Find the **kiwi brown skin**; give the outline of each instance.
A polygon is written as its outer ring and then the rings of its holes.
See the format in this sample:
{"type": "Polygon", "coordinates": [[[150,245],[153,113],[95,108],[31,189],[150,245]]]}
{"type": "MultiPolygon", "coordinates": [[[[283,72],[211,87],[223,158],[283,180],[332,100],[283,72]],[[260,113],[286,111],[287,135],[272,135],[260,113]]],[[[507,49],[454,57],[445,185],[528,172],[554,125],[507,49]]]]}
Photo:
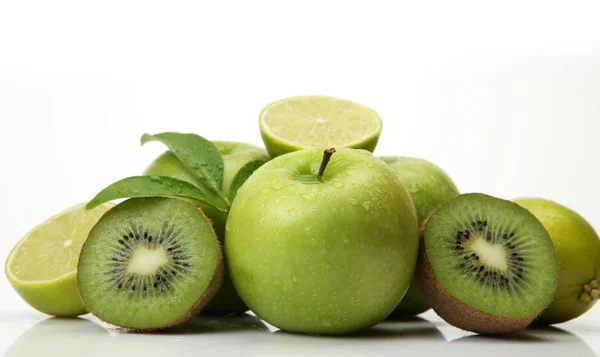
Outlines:
{"type": "MultiPolygon", "coordinates": [[[[221,243],[214,230],[212,222],[200,208],[186,201],[189,204],[199,211],[209,227],[212,236],[215,241],[218,258],[216,268],[211,280],[204,293],[192,306],[186,313],[182,315],[179,319],[166,324],[145,328],[134,327],[123,324],[118,325],[104,320],[98,316],[93,315],[102,322],[125,329],[138,332],[153,332],[168,329],[183,324],[200,313],[203,309],[219,291],[223,282],[225,270],[223,258],[223,249],[221,243]]],[[[79,296],[87,311],[92,311],[86,305],[79,288],[79,276],[77,282],[79,296]]],[[[87,242],[87,239],[82,246],[82,250],[87,242]]],[[[81,260],[81,258],[78,262],[78,270],[81,260]]]]}
{"type": "MultiPolygon", "coordinates": [[[[441,208],[447,204],[447,202],[440,205],[430,213],[424,221],[420,228],[419,246],[417,264],[415,272],[415,276],[424,298],[434,311],[443,319],[448,323],[458,328],[480,334],[489,335],[500,335],[515,332],[523,329],[529,326],[551,302],[551,300],[538,311],[531,315],[522,317],[508,317],[496,316],[486,312],[474,308],[460,301],[442,287],[436,277],[431,264],[428,258],[424,238],[425,230],[429,219],[441,208]]],[[[556,282],[554,288],[556,290],[556,282]]]]}

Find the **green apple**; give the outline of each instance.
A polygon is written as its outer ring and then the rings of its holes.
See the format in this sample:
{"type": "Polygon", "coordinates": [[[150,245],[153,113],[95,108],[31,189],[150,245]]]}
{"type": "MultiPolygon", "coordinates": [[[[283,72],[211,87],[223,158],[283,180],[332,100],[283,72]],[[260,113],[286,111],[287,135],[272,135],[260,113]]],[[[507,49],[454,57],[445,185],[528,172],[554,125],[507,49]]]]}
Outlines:
{"type": "MultiPolygon", "coordinates": [[[[257,160],[268,161],[270,158],[266,150],[246,143],[221,141],[213,141],[223,159],[224,171],[221,189],[225,195],[229,195],[230,187],[233,179],[237,173],[246,163],[257,160]]],[[[168,151],[161,155],[148,166],[144,172],[145,175],[153,175],[174,177],[194,184],[204,191],[206,195],[217,201],[216,193],[205,188],[191,172],[185,168],[179,159],[172,152],[168,151]]],[[[227,274],[226,273],[221,288],[217,294],[205,308],[203,312],[216,314],[239,313],[247,311],[247,307],[237,294],[227,274]]],[[[227,214],[219,211],[210,205],[198,204],[213,223],[213,228],[222,242],[225,235],[225,225],[227,218],[227,214]]]]}
{"type": "Polygon", "coordinates": [[[312,334],[349,334],[371,327],[386,318],[398,304],[406,292],[415,270],[418,248],[418,222],[415,208],[408,192],[398,177],[390,167],[367,151],[361,149],[339,148],[327,164],[331,152],[318,149],[305,149],[279,156],[261,167],[244,183],[232,205],[226,227],[225,252],[232,281],[240,296],[257,316],[276,327],[289,332],[312,334]]]}
{"type": "Polygon", "coordinates": [[[551,303],[536,320],[535,324],[557,324],[572,320],[582,315],[592,308],[600,297],[600,238],[598,234],[586,219],[572,209],[552,200],[536,197],[521,197],[513,201],[528,210],[537,217],[548,232],[553,242],[556,252],[558,262],[559,274],[556,290],[551,303]]]}
{"type": "MultiPolygon", "coordinates": [[[[379,158],[390,165],[403,182],[409,191],[417,212],[419,223],[420,226],[428,215],[439,205],[459,195],[459,191],[455,184],[447,174],[438,166],[429,161],[420,158],[397,156],[387,156],[379,158]]],[[[401,317],[418,315],[430,309],[430,307],[423,297],[417,284],[414,278],[404,298],[390,316],[401,317]]]]}

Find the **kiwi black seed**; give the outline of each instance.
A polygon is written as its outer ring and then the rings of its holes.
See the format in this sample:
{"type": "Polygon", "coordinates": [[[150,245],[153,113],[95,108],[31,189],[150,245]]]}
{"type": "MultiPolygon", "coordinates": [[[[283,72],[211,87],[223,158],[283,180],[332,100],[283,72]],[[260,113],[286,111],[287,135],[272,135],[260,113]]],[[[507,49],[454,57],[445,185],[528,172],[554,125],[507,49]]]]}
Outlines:
{"type": "Polygon", "coordinates": [[[200,209],[185,201],[173,198],[135,198],[124,201],[107,212],[92,229],[81,251],[78,269],[78,285],[81,297],[88,310],[100,319],[113,325],[140,330],[156,330],[178,325],[200,312],[221,287],[223,273],[222,249],[210,222],[200,209]]]}
{"type": "Polygon", "coordinates": [[[480,193],[471,193],[461,195],[439,207],[430,215],[422,226],[417,277],[425,298],[437,314],[454,326],[477,333],[494,334],[513,332],[525,327],[533,321],[549,303],[555,290],[557,278],[557,265],[555,252],[550,237],[539,221],[527,211],[511,202],[480,193]]]}

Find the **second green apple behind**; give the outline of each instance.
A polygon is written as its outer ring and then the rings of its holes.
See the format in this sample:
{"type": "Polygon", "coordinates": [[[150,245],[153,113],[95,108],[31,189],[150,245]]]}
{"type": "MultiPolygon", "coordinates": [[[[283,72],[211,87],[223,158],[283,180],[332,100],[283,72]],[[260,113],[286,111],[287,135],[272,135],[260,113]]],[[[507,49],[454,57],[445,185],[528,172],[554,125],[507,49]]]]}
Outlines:
{"type": "MultiPolygon", "coordinates": [[[[244,165],[252,161],[267,161],[271,158],[264,149],[246,143],[222,141],[213,141],[223,159],[224,167],[223,181],[221,189],[228,196],[230,187],[235,176],[244,165]]],[[[173,177],[192,183],[203,190],[208,197],[212,197],[216,200],[215,193],[205,188],[202,184],[183,164],[172,152],[168,151],[161,155],[148,166],[143,174],[173,177]]],[[[248,309],[238,295],[226,274],[221,288],[217,294],[209,303],[202,312],[220,315],[225,315],[231,313],[243,313],[248,309]]],[[[227,214],[218,211],[210,205],[200,204],[202,209],[212,222],[215,231],[222,242],[224,238],[227,214]]]]}
{"type": "MultiPolygon", "coordinates": [[[[420,158],[395,156],[380,157],[385,162],[390,165],[403,182],[409,191],[417,212],[419,223],[420,226],[428,215],[441,204],[459,195],[459,191],[455,184],[449,176],[438,166],[429,161],[420,158]]],[[[430,307],[423,297],[414,279],[406,294],[400,303],[390,316],[395,317],[405,317],[417,315],[429,310],[430,307]]]]}

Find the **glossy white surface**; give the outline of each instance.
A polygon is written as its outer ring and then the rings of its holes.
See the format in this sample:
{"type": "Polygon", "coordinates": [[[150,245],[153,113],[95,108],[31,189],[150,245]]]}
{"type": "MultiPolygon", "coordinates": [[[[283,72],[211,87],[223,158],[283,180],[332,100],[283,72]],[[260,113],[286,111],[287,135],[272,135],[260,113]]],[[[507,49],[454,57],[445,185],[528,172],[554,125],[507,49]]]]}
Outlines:
{"type": "Polygon", "coordinates": [[[3,337],[0,347],[6,357],[40,356],[51,357],[111,356],[142,356],[149,357],[210,355],[253,356],[430,356],[529,356],[562,356],[585,357],[600,355],[600,328],[597,324],[600,312],[598,308],[578,319],[555,327],[537,329],[531,328],[510,336],[500,337],[484,337],[451,327],[430,311],[420,317],[401,321],[386,321],[361,334],[341,337],[309,336],[282,332],[251,315],[224,318],[200,317],[176,329],[166,332],[140,334],[122,330],[101,323],[89,315],[75,319],[63,319],[49,318],[31,311],[21,313],[7,312],[0,314],[0,333],[3,337]]]}

